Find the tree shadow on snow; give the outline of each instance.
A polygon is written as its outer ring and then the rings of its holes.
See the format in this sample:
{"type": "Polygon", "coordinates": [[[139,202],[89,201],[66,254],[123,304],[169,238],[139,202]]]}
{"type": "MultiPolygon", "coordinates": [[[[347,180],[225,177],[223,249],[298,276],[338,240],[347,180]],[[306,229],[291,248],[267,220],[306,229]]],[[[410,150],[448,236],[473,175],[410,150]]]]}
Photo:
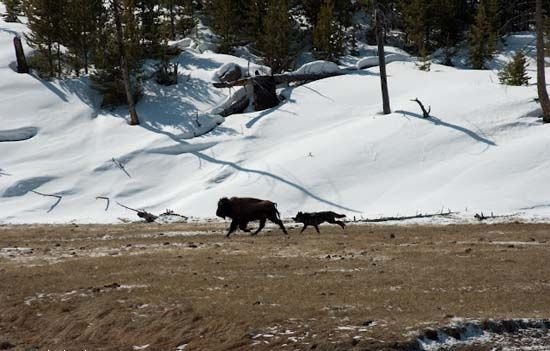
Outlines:
{"type": "MultiPolygon", "coordinates": [[[[158,153],[166,155],[178,155],[186,153],[194,155],[199,159],[214,164],[221,165],[230,167],[237,171],[263,176],[287,185],[318,201],[333,207],[350,212],[361,213],[361,211],[344,206],[323,198],[313,193],[309,190],[283,177],[267,171],[243,167],[237,163],[218,159],[212,156],[209,156],[201,152],[202,151],[212,147],[217,144],[216,142],[197,144],[192,144],[173,134],[167,131],[157,130],[156,132],[166,135],[179,144],[151,150],[148,151],[151,153],[158,153]]],[[[144,127],[153,131],[150,127],[144,126],[144,127]]]]}
{"type": "Polygon", "coordinates": [[[309,190],[283,177],[270,172],[255,169],[247,168],[241,166],[236,163],[228,161],[221,160],[204,154],[200,152],[190,152],[194,155],[203,160],[211,163],[230,167],[238,171],[248,173],[255,174],[267,177],[271,179],[287,185],[297,190],[314,199],[327,205],[347,211],[357,213],[361,213],[361,211],[356,210],[333,202],[329,200],[323,198],[313,193],[309,190]]]}
{"type": "Polygon", "coordinates": [[[425,118],[421,115],[417,113],[401,110],[396,110],[395,113],[399,113],[408,116],[412,117],[431,122],[435,125],[440,125],[445,127],[450,128],[463,133],[467,135],[471,138],[479,142],[485,143],[489,146],[498,146],[495,142],[484,137],[471,130],[464,127],[446,122],[436,117],[431,117],[425,118]]]}

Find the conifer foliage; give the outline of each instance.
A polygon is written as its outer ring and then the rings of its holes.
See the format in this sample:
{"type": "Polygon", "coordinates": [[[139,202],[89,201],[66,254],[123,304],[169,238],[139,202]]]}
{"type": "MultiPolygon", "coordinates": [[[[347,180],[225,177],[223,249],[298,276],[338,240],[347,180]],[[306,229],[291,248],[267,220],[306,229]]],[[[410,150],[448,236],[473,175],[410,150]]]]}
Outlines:
{"type": "Polygon", "coordinates": [[[498,74],[501,84],[503,84],[515,86],[528,85],[530,77],[527,75],[526,71],[528,64],[524,52],[520,50],[515,54],[513,58],[498,74]]]}

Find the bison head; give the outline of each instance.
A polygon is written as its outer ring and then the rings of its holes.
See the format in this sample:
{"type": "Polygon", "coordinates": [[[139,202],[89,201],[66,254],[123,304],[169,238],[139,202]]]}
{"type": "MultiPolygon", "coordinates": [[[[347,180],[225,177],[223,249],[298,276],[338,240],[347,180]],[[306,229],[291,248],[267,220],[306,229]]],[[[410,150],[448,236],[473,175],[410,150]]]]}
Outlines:
{"type": "Polygon", "coordinates": [[[219,217],[225,218],[231,216],[231,203],[229,199],[225,197],[219,200],[217,209],[216,214],[219,217]]]}

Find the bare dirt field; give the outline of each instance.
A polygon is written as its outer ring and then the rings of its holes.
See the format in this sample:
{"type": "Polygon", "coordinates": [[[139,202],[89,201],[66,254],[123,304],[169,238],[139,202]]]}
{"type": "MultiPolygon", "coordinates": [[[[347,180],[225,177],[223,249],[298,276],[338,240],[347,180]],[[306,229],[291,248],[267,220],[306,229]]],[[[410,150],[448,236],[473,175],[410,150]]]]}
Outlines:
{"type": "MultiPolygon", "coordinates": [[[[322,226],[320,236],[311,228],[302,234],[293,226],[288,237],[273,227],[254,237],[240,232],[228,239],[223,236],[227,224],[196,224],[50,225],[0,226],[0,349],[27,350],[347,350],[414,350],[417,336],[429,328],[440,328],[457,321],[528,318],[542,321],[550,316],[550,225],[513,223],[491,225],[391,226],[349,225],[344,232],[338,226],[322,226]]],[[[492,350],[491,345],[454,345],[453,350],[492,350]]],[[[532,350],[549,350],[550,344],[540,341],[532,350]]],[[[547,332],[545,328],[538,336],[543,340],[547,332]]]]}

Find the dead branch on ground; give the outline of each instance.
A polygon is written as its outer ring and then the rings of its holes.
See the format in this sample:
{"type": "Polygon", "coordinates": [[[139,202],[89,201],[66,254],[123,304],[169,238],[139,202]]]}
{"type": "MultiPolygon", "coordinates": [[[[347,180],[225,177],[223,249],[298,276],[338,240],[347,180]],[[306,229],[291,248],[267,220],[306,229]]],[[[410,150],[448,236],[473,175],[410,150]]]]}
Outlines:
{"type": "Polygon", "coordinates": [[[431,110],[431,106],[430,105],[427,111],[425,108],[425,107],[421,101],[418,98],[410,100],[418,103],[423,113],[423,117],[426,118],[432,117],[430,115],[431,110]]]}
{"type": "Polygon", "coordinates": [[[137,213],[138,217],[143,218],[146,222],[150,223],[155,221],[155,220],[159,217],[155,215],[144,210],[139,210],[129,207],[118,202],[116,202],[118,205],[125,208],[135,212],[137,213]]]}
{"type": "Polygon", "coordinates": [[[106,205],[105,210],[106,212],[109,208],[110,204],[110,199],[107,197],[101,196],[96,197],[96,200],[101,199],[102,199],[106,201],[106,205]]]}
{"type": "Polygon", "coordinates": [[[126,171],[124,166],[121,162],[117,160],[113,157],[112,160],[113,163],[118,167],[130,178],[132,178],[130,174],[126,171]]]}
{"type": "Polygon", "coordinates": [[[357,221],[360,222],[373,223],[393,221],[398,221],[414,219],[428,218],[439,217],[446,217],[454,214],[458,214],[460,212],[453,212],[449,210],[447,211],[449,212],[444,212],[429,214],[418,214],[410,216],[403,216],[387,217],[383,217],[375,219],[362,219],[357,221]]]}

